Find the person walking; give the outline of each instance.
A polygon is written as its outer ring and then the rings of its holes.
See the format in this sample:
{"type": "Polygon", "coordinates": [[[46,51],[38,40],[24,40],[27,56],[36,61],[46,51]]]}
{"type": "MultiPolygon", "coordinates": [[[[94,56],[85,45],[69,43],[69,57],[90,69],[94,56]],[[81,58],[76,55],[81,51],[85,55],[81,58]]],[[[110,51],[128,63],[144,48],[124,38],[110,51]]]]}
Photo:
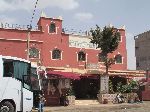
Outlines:
{"type": "Polygon", "coordinates": [[[37,112],[45,112],[43,111],[45,100],[44,95],[39,94],[40,101],[39,102],[39,111],[37,112]]]}
{"type": "Polygon", "coordinates": [[[145,87],[145,85],[141,84],[139,84],[139,86],[137,94],[139,98],[139,100],[142,104],[143,100],[142,91],[144,91],[145,87]]]}

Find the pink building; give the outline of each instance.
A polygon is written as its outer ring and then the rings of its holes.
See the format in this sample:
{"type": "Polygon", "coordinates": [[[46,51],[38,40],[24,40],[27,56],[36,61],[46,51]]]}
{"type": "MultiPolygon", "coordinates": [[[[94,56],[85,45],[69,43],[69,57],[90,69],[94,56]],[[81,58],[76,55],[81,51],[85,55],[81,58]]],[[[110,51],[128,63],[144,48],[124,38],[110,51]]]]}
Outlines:
{"type": "MultiPolygon", "coordinates": [[[[62,18],[50,18],[43,16],[41,16],[37,24],[39,29],[29,31],[29,30],[18,27],[10,27],[6,24],[1,25],[0,32],[0,54],[3,55],[15,56],[21,58],[28,59],[35,64],[39,65],[47,71],[47,75],[52,79],[57,75],[57,79],[61,77],[75,79],[80,76],[83,78],[79,81],[74,81],[73,83],[75,86],[75,90],[80,90],[77,94],[77,98],[82,98],[80,92],[90,94],[90,95],[85,97],[95,96],[97,93],[87,93],[89,91],[93,91],[92,86],[86,84],[93,84],[97,92],[99,87],[99,80],[98,75],[104,73],[105,69],[99,49],[96,49],[94,45],[90,43],[90,35],[82,35],[68,34],[63,31],[62,24],[62,18]],[[80,87],[84,88],[87,86],[92,89],[83,91],[80,87]],[[85,82],[85,84],[82,83],[85,82]]],[[[127,58],[125,29],[120,27],[119,31],[121,35],[120,43],[118,49],[108,56],[112,57],[116,57],[116,61],[114,65],[110,69],[113,71],[127,71],[127,58]]],[[[47,98],[55,98],[49,100],[58,102],[48,102],[47,105],[52,104],[57,105],[59,101],[59,97],[56,100],[56,96],[58,96],[62,93],[58,92],[60,93],[56,95],[48,93],[45,93],[47,98]]],[[[57,83],[55,86],[60,86],[60,82],[54,81],[55,80],[47,82],[45,86],[46,89],[52,88],[56,91],[52,86],[54,86],[52,83],[57,83]]],[[[71,82],[67,82],[67,80],[62,80],[65,84],[71,82]]]]}
{"type": "MultiPolygon", "coordinates": [[[[85,35],[84,36],[67,34],[64,32],[62,32],[62,20],[58,18],[57,19],[42,17],[41,16],[37,24],[39,29],[40,30],[31,30],[30,33],[30,39],[28,39],[28,30],[16,28],[2,27],[0,29],[0,54],[5,55],[9,55],[27,59],[27,49],[29,48],[29,60],[33,62],[37,62],[46,67],[46,68],[63,67],[82,69],[84,69],[85,68],[87,64],[91,63],[93,64],[97,64],[101,65],[101,60],[100,62],[99,56],[100,50],[96,49],[95,49],[93,45],[89,43],[90,41],[89,36],[85,35]],[[80,59],[79,55],[84,56],[85,56],[85,59],[80,59]],[[27,45],[27,40],[29,40],[29,46],[28,48],[27,45]],[[59,55],[61,56],[56,56],[59,55]]],[[[127,70],[127,60],[126,41],[125,30],[123,29],[117,29],[120,31],[121,35],[121,40],[118,48],[112,55],[111,53],[110,56],[119,58],[122,59],[117,62],[119,63],[114,64],[111,69],[116,70],[127,70]]]]}

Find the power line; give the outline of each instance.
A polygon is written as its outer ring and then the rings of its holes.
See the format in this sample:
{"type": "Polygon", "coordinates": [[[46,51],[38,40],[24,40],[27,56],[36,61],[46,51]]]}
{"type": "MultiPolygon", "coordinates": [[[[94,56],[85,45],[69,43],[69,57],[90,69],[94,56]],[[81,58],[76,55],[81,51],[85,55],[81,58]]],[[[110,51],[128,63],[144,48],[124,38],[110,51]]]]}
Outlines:
{"type": "Polygon", "coordinates": [[[34,10],[32,14],[32,16],[29,27],[28,29],[32,29],[32,23],[35,16],[35,13],[37,6],[39,0],[36,0],[35,7],[34,5],[34,10]]]}

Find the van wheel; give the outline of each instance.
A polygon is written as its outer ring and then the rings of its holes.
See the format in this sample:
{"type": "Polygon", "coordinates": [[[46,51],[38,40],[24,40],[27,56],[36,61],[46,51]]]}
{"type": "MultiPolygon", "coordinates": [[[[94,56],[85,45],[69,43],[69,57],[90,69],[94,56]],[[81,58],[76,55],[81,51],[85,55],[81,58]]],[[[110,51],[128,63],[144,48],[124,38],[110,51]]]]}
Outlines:
{"type": "Polygon", "coordinates": [[[4,101],[0,107],[0,112],[15,112],[15,109],[12,103],[8,101],[5,101],[5,103],[4,101]]]}

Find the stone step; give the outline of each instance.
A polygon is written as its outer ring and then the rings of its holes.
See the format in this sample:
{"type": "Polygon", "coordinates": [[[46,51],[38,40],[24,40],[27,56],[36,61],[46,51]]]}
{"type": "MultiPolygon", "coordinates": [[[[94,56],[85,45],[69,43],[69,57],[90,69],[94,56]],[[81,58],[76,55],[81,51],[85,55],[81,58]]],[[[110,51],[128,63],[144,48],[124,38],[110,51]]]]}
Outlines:
{"type": "Polygon", "coordinates": [[[96,105],[100,103],[96,100],[75,100],[75,105],[96,105]]]}

